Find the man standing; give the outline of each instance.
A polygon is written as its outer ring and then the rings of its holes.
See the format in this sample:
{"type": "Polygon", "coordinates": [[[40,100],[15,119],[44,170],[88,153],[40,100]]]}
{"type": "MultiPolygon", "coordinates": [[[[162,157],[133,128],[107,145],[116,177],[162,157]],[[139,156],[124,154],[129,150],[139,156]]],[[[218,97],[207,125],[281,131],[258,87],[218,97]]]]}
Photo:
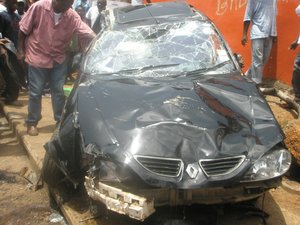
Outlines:
{"type": "Polygon", "coordinates": [[[71,8],[73,0],[40,0],[31,6],[20,22],[20,26],[18,50],[18,57],[21,61],[24,57],[28,65],[29,99],[28,110],[28,116],[26,120],[27,126],[27,133],[32,136],[38,135],[38,131],[36,127],[41,117],[41,100],[42,92],[46,83],[49,82],[52,100],[54,118],[57,123],[60,121],[65,99],[63,88],[67,67],[65,54],[71,40],[73,34],[77,34],[80,42],[85,46],[95,37],[93,31],[83,22],[78,14],[71,8]],[[25,46],[25,38],[26,40],[26,49],[25,46]]]}
{"type": "MultiPolygon", "coordinates": [[[[4,102],[8,105],[18,106],[22,106],[20,102],[17,101],[19,95],[20,87],[17,81],[17,77],[24,77],[24,74],[21,72],[17,74],[10,65],[12,61],[12,54],[6,51],[3,46],[1,46],[2,50],[1,49],[2,54],[0,54],[0,70],[4,80],[5,80],[5,89],[1,96],[5,98],[4,102]]],[[[17,0],[6,0],[5,3],[6,10],[1,12],[0,13],[0,30],[1,38],[5,38],[10,40],[16,47],[17,41],[19,29],[19,21],[21,20],[20,16],[16,13],[17,5],[17,0]]],[[[14,62],[18,63],[16,59],[14,62]]]]}
{"type": "MultiPolygon", "coordinates": [[[[292,84],[295,97],[294,101],[299,104],[300,104],[300,51],[298,51],[298,53],[294,61],[294,65],[292,77],[292,84]]],[[[291,43],[290,48],[291,50],[295,50],[300,43],[300,36],[298,36],[295,41],[291,43]]],[[[300,6],[299,4],[295,11],[298,16],[300,16],[300,6]]]]}
{"type": "MultiPolygon", "coordinates": [[[[106,4],[107,6],[106,0],[96,0],[96,5],[92,6],[88,11],[86,14],[86,17],[88,21],[89,26],[92,28],[94,27],[95,23],[95,22],[97,19],[97,17],[99,21],[96,22],[99,23],[100,23],[100,17],[98,18],[99,14],[104,10],[106,9],[106,4]]],[[[100,26],[100,24],[97,25],[100,26]]],[[[93,29],[94,31],[95,33],[95,30],[93,29]]],[[[97,31],[96,33],[98,33],[97,31]]]]}
{"type": "Polygon", "coordinates": [[[19,29],[19,22],[21,19],[21,17],[16,13],[17,7],[17,0],[5,0],[5,4],[6,10],[1,12],[0,11],[0,16],[2,21],[1,23],[0,32],[2,33],[2,37],[3,37],[10,39],[16,46],[17,44],[18,35],[19,29]]]}
{"type": "Polygon", "coordinates": [[[25,0],[17,0],[17,11],[20,17],[22,17],[24,15],[25,11],[25,0]]]}
{"type": "Polygon", "coordinates": [[[263,67],[269,58],[272,47],[272,42],[276,41],[277,33],[276,25],[277,7],[277,0],[248,0],[248,1],[244,17],[242,43],[242,45],[245,46],[247,42],[247,35],[250,22],[252,23],[250,37],[252,44],[252,63],[250,67],[246,73],[247,78],[248,77],[258,84],[262,84],[262,79],[263,67]]]}

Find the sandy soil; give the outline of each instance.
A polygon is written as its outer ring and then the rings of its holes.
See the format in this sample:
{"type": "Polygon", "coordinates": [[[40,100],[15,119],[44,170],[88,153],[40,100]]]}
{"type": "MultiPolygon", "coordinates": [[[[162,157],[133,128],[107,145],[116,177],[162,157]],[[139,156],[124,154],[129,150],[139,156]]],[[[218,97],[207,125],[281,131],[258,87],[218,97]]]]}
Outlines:
{"type": "Polygon", "coordinates": [[[272,110],[282,129],[285,134],[286,138],[285,139],[285,143],[288,148],[292,154],[295,158],[298,165],[300,165],[300,138],[299,140],[300,134],[300,121],[298,118],[297,120],[297,115],[295,111],[288,107],[286,103],[282,101],[278,98],[273,96],[267,96],[266,98],[272,110]]]}
{"type": "Polygon", "coordinates": [[[64,224],[60,222],[55,223],[51,222],[51,217],[59,218],[60,214],[56,214],[56,211],[50,207],[50,204],[47,191],[45,187],[36,191],[35,192],[33,184],[37,181],[38,177],[32,168],[28,158],[25,152],[19,144],[17,139],[8,126],[7,122],[4,118],[0,111],[0,225],[37,225],[60,224],[64,224]]]}

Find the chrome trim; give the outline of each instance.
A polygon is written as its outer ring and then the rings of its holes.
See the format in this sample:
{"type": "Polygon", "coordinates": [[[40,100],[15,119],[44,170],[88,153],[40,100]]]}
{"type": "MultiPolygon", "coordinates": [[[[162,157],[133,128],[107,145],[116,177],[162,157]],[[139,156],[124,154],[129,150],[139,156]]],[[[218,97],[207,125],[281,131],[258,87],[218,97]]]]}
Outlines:
{"type": "Polygon", "coordinates": [[[204,174],[208,177],[214,177],[221,176],[229,174],[238,168],[244,161],[246,157],[245,155],[241,155],[239,156],[227,157],[223,158],[209,159],[203,159],[199,160],[199,165],[204,174]],[[239,159],[239,162],[233,167],[229,169],[225,172],[213,175],[208,174],[205,169],[202,165],[202,162],[211,162],[215,161],[215,162],[223,160],[225,161],[227,160],[231,160],[233,159],[239,159]]]}
{"type": "Polygon", "coordinates": [[[170,177],[175,178],[179,177],[183,170],[184,165],[182,160],[180,159],[174,158],[158,157],[150,156],[138,155],[134,155],[133,157],[138,163],[140,165],[145,169],[150,172],[156,175],[167,177],[170,177]],[[155,172],[149,169],[142,164],[138,159],[140,156],[140,158],[153,159],[171,161],[176,161],[180,163],[180,167],[176,175],[174,176],[162,174],[155,172]]]}

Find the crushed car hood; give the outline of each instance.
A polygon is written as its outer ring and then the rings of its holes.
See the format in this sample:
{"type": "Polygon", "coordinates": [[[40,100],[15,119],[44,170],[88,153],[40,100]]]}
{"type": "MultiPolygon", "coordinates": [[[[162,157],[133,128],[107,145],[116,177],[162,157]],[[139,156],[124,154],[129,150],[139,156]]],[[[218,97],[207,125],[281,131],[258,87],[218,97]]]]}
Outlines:
{"type": "Polygon", "coordinates": [[[127,156],[142,155],[159,157],[178,158],[188,163],[195,162],[195,159],[207,159],[230,156],[243,155],[256,158],[284,139],[283,135],[268,105],[254,83],[248,81],[238,74],[199,76],[195,79],[187,76],[181,76],[175,79],[166,77],[162,78],[133,79],[124,77],[96,80],[90,80],[81,84],[78,90],[78,102],[79,122],[86,144],[94,143],[104,152],[115,157],[123,163],[127,156]]]}

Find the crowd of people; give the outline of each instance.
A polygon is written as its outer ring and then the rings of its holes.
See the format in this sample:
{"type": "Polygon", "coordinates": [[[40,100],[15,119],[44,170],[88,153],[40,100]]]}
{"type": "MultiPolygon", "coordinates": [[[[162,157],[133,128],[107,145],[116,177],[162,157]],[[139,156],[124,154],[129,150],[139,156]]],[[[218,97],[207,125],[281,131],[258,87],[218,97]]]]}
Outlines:
{"type": "MultiPolygon", "coordinates": [[[[19,106],[18,98],[20,89],[24,82],[20,81],[22,77],[26,78],[26,86],[29,95],[28,114],[26,121],[28,134],[32,136],[38,135],[37,125],[41,117],[41,98],[46,84],[50,89],[54,119],[59,123],[63,109],[65,98],[63,88],[68,69],[68,61],[79,51],[83,51],[89,43],[101,29],[102,11],[107,8],[107,0],[0,0],[0,72],[6,84],[4,91],[0,94],[4,99],[5,104],[19,106]],[[13,43],[16,48],[15,58],[5,47],[8,42],[13,43]],[[15,65],[11,68],[10,64],[15,65]]],[[[245,46],[248,41],[248,31],[251,24],[250,36],[252,51],[252,63],[245,75],[260,85],[262,81],[263,68],[271,53],[272,45],[276,40],[277,34],[276,22],[277,8],[277,0],[248,0],[245,13],[243,31],[241,43],[245,46]]],[[[295,59],[292,82],[296,102],[300,104],[300,52],[295,59]]],[[[292,50],[296,49],[300,41],[298,37],[290,46],[292,50]]],[[[130,0],[132,5],[144,4],[144,0],[130,0]]],[[[300,17],[300,5],[295,10],[300,17]]],[[[146,0],[147,4],[152,1],[146,0]]]]}
{"type": "Polygon", "coordinates": [[[28,109],[28,115],[26,119],[27,129],[27,133],[32,136],[38,135],[37,125],[42,116],[41,113],[41,99],[43,91],[47,85],[50,89],[54,119],[59,124],[65,100],[63,88],[68,67],[68,53],[75,39],[78,46],[74,49],[83,51],[96,34],[89,25],[90,25],[89,19],[85,16],[94,4],[97,8],[97,12],[94,12],[97,18],[101,11],[105,9],[106,4],[106,0],[95,0],[91,1],[85,0],[78,1],[68,0],[43,0],[37,1],[31,0],[5,0],[1,5],[0,11],[1,55],[1,75],[5,82],[5,89],[1,94],[6,105],[22,106],[18,100],[21,85],[15,75],[17,72],[19,77],[26,77],[29,98],[28,109]],[[9,42],[13,43],[17,50],[17,60],[7,56],[10,51],[4,47],[9,42]],[[10,66],[12,59],[20,63],[21,72],[16,70],[10,66]]]}

